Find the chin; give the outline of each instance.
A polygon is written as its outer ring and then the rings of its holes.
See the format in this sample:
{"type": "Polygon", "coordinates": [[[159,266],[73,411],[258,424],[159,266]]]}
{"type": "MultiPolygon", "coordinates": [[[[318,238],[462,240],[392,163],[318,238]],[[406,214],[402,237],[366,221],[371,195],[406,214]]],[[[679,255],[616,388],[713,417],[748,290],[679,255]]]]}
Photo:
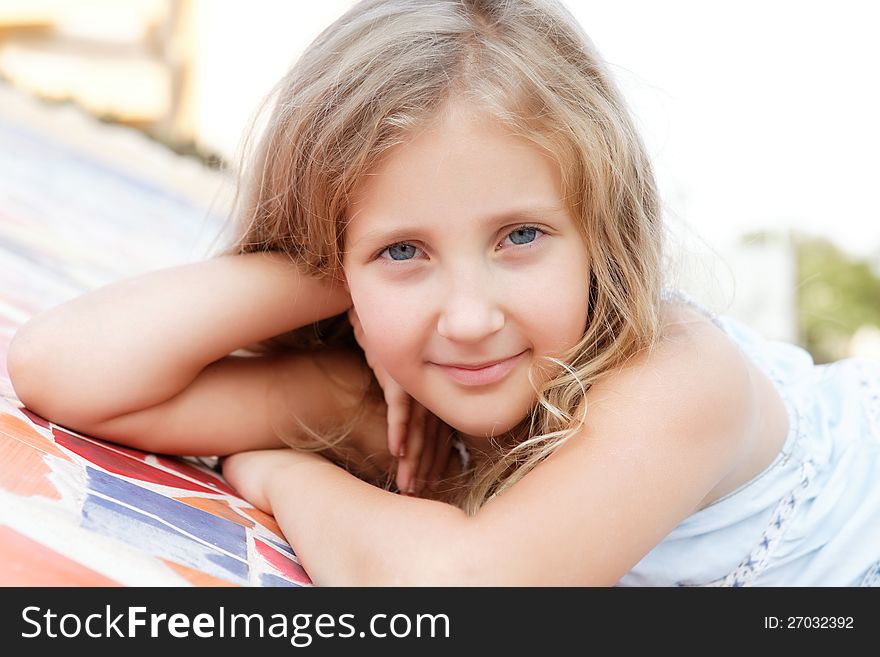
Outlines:
{"type": "Polygon", "coordinates": [[[528,417],[537,399],[527,382],[520,386],[509,386],[491,391],[462,392],[456,389],[444,390],[444,386],[431,385],[409,393],[427,409],[451,427],[461,433],[474,438],[485,440],[490,436],[499,436],[511,430],[528,417]]]}
{"type": "Polygon", "coordinates": [[[438,414],[449,425],[461,433],[477,439],[486,440],[491,436],[499,436],[509,431],[515,427],[527,417],[525,415],[509,418],[497,418],[487,421],[484,417],[474,421],[473,417],[461,417],[460,415],[446,418],[438,414]]]}

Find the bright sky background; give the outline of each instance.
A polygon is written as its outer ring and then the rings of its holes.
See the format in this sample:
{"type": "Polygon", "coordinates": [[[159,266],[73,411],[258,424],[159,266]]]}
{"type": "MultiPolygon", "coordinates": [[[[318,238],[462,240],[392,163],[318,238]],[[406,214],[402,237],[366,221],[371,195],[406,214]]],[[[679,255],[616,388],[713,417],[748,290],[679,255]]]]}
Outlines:
{"type": "Polygon", "coordinates": [[[795,227],[830,236],[852,253],[880,255],[880,83],[880,38],[880,3],[848,0],[838,2],[744,1],[729,3],[665,0],[658,2],[623,0],[601,2],[570,0],[568,4],[609,63],[629,99],[653,155],[667,205],[712,241],[747,230],[795,227]]]}
{"type": "MultiPolygon", "coordinates": [[[[828,236],[855,255],[875,255],[880,261],[880,211],[877,200],[880,174],[880,74],[879,3],[860,0],[825,2],[781,0],[741,0],[721,3],[690,0],[566,0],[608,63],[627,97],[652,155],[669,216],[690,225],[711,244],[724,245],[745,231],[795,228],[828,236]]],[[[224,152],[234,145],[254,105],[304,46],[352,3],[348,0],[325,0],[321,3],[218,0],[197,0],[197,10],[216,19],[202,21],[201,46],[205,48],[203,84],[216,87],[223,106],[214,101],[199,118],[209,138],[224,152]]]]}

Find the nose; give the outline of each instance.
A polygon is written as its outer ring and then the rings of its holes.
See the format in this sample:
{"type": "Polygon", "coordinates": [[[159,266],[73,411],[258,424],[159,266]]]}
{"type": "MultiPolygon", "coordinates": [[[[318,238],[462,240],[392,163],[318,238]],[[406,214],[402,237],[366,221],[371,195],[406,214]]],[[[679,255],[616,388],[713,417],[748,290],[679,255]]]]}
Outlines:
{"type": "Polygon", "coordinates": [[[451,341],[467,343],[480,342],[503,328],[505,321],[505,314],[496,302],[490,285],[461,277],[456,277],[456,281],[448,287],[437,325],[438,334],[451,341]]]}

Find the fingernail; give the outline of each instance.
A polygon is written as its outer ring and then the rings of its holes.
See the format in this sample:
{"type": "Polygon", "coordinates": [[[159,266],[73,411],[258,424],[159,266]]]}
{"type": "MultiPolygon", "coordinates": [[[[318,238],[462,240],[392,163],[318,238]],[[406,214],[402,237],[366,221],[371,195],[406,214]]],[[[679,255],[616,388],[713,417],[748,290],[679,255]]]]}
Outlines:
{"type": "Polygon", "coordinates": [[[402,444],[399,448],[398,453],[398,458],[403,458],[405,454],[404,447],[402,444]]]}

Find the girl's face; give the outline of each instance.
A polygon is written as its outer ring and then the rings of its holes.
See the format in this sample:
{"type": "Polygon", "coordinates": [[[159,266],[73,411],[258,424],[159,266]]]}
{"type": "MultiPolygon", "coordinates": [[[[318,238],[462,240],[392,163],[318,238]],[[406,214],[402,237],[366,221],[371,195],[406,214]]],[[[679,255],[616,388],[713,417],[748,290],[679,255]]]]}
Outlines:
{"type": "MultiPolygon", "coordinates": [[[[502,130],[496,123],[454,105],[441,126],[417,133],[412,140],[396,146],[354,192],[349,212],[343,263],[347,285],[373,358],[417,401],[471,440],[507,432],[526,417],[537,399],[528,381],[528,367],[540,355],[561,352],[577,342],[585,331],[588,295],[586,251],[572,217],[563,205],[559,166],[539,148],[502,130]],[[488,372],[464,372],[444,366],[454,364],[479,365],[519,357],[492,370],[507,370],[503,378],[489,382],[472,380],[488,372]]],[[[538,386],[550,376],[546,365],[535,372],[538,386]]]]}

